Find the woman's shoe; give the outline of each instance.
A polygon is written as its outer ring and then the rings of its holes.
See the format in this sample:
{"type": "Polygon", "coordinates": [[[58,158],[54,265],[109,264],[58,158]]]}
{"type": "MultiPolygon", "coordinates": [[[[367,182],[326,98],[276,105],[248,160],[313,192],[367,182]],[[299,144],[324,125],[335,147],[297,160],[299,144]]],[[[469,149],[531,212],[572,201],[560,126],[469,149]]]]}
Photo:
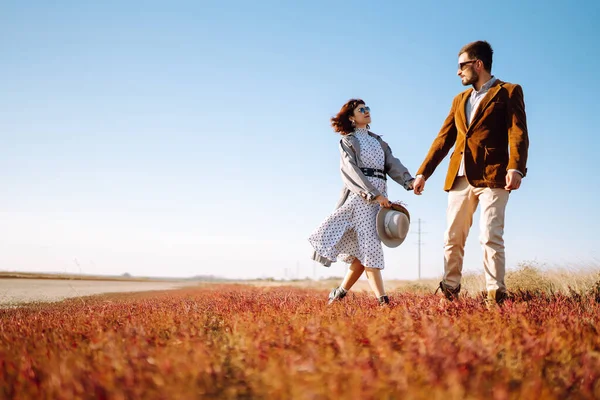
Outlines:
{"type": "Polygon", "coordinates": [[[390,301],[389,302],[389,297],[386,295],[382,295],[384,296],[380,296],[378,299],[380,305],[388,305],[390,301]]]}
{"type": "Polygon", "coordinates": [[[343,299],[346,295],[347,291],[340,287],[333,288],[329,295],[329,300],[328,304],[332,304],[334,301],[343,299]]]}

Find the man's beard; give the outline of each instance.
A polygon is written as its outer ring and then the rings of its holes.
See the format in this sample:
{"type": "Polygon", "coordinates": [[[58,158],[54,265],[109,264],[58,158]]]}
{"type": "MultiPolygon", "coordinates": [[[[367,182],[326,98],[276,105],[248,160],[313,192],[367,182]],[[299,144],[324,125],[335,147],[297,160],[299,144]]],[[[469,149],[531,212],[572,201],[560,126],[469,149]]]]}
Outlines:
{"type": "Polygon", "coordinates": [[[479,77],[477,73],[473,71],[472,76],[466,80],[467,81],[461,80],[461,81],[464,87],[465,86],[472,85],[478,81],[479,77]]]}

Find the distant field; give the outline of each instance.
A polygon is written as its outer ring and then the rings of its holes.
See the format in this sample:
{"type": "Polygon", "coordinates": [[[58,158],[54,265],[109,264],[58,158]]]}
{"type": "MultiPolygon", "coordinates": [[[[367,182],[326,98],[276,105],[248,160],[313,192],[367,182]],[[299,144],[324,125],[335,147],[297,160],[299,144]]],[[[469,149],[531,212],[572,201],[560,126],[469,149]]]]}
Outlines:
{"type": "Polygon", "coordinates": [[[203,283],[194,281],[166,281],[150,280],[146,281],[132,280],[90,280],[78,279],[74,280],[68,279],[25,279],[13,278],[7,279],[0,277],[0,308],[15,307],[30,303],[49,302],[56,302],[69,298],[87,296],[106,293],[150,291],[176,289],[184,287],[203,285],[203,283]]]}
{"type": "Polygon", "coordinates": [[[59,273],[43,273],[21,272],[0,271],[0,279],[54,279],[77,280],[90,280],[113,281],[150,281],[179,280],[172,278],[153,278],[145,277],[115,276],[92,275],[59,273]]]}
{"type": "MultiPolygon", "coordinates": [[[[583,290],[591,287],[600,280],[600,266],[574,269],[553,269],[545,271],[533,266],[524,265],[516,270],[508,271],[506,277],[507,286],[511,289],[522,289],[541,290],[547,292],[559,291],[566,292],[573,290],[583,290]]],[[[321,289],[329,289],[340,284],[341,278],[316,280],[281,280],[273,279],[239,280],[220,279],[216,277],[209,277],[205,279],[201,277],[183,278],[157,277],[145,277],[114,275],[115,276],[58,273],[39,273],[0,271],[0,279],[54,279],[77,280],[120,281],[139,281],[143,282],[154,281],[189,281],[244,284],[266,287],[288,286],[321,289]]],[[[440,278],[430,278],[419,280],[385,280],[386,289],[393,291],[405,291],[417,293],[428,293],[437,289],[440,278]]],[[[483,274],[467,273],[463,278],[462,286],[464,292],[474,294],[486,289],[483,274]]],[[[364,277],[355,284],[354,290],[363,291],[370,291],[368,283],[364,277]]]]}
{"type": "Polygon", "coordinates": [[[393,291],[390,307],[379,307],[370,293],[353,292],[343,301],[327,307],[324,297],[327,290],[287,286],[261,287],[245,284],[213,284],[200,287],[160,292],[102,295],[0,310],[0,399],[323,399],[587,399],[600,398],[600,286],[568,294],[541,290],[520,289],[502,308],[487,309],[479,294],[451,303],[430,293],[393,291]]]}
{"type": "MultiPolygon", "coordinates": [[[[524,265],[517,269],[508,271],[505,279],[508,289],[517,292],[521,290],[549,293],[560,292],[566,294],[573,292],[584,292],[593,288],[600,280],[600,267],[595,267],[572,269],[560,269],[542,270],[535,267],[524,265]]],[[[340,284],[342,278],[337,279],[321,280],[314,281],[310,280],[280,281],[276,280],[261,280],[239,281],[235,283],[266,287],[289,286],[303,288],[330,289],[340,284]]],[[[391,292],[404,292],[425,294],[435,292],[439,284],[440,278],[409,281],[403,280],[384,280],[386,289],[391,292]]],[[[479,274],[467,273],[462,279],[462,293],[468,296],[475,296],[486,290],[483,273],[479,274]]],[[[356,284],[352,291],[370,291],[369,283],[363,277],[356,284]]]]}
{"type": "MultiPolygon", "coordinates": [[[[119,284],[140,282],[151,283],[183,283],[181,285],[226,283],[264,287],[278,287],[283,286],[323,290],[323,297],[332,288],[340,284],[341,278],[322,280],[279,280],[271,279],[249,280],[227,280],[210,277],[204,279],[197,277],[188,279],[178,278],[159,278],[115,276],[40,273],[0,272],[0,279],[60,280],[71,281],[88,281],[90,286],[97,281],[98,288],[93,292],[102,293],[101,286],[110,288],[105,282],[120,282],[119,284]]],[[[526,290],[534,292],[570,294],[572,292],[584,292],[593,288],[600,280],[600,268],[556,269],[545,271],[529,266],[523,266],[517,270],[508,271],[506,278],[507,287],[512,291],[526,290]]],[[[439,283],[439,278],[414,281],[396,280],[385,280],[385,287],[389,293],[402,292],[422,294],[430,294],[435,292],[439,283]]],[[[462,286],[462,294],[468,296],[477,296],[486,289],[483,274],[467,274],[463,277],[462,286]]],[[[369,284],[363,276],[352,289],[353,292],[370,292],[369,284]]],[[[0,305],[3,288],[0,283],[0,305]]],[[[43,293],[40,293],[39,299],[44,298],[43,293]]],[[[36,290],[40,288],[40,284],[36,284],[36,290]]],[[[93,294],[85,292],[81,295],[93,294]]],[[[66,285],[71,295],[70,287],[66,285]]],[[[37,298],[33,296],[33,302],[37,298]]]]}

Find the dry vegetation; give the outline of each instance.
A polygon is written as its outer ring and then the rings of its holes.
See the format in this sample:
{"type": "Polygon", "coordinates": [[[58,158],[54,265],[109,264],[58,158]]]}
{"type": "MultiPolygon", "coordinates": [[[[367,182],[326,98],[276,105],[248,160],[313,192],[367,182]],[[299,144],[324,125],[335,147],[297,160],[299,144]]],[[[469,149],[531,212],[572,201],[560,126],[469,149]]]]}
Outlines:
{"type": "Polygon", "coordinates": [[[591,275],[566,282],[532,269],[511,276],[515,297],[500,308],[487,309],[478,293],[477,282],[471,282],[473,295],[452,304],[430,293],[428,283],[410,290],[394,290],[391,307],[379,307],[367,292],[351,293],[343,302],[327,307],[325,290],[285,286],[213,285],[175,291],[113,295],[74,299],[59,303],[30,305],[15,309],[0,310],[0,399],[70,399],[74,398],[131,399],[263,398],[268,399],[390,398],[407,399],[600,399],[600,283],[591,275]]]}
{"type": "MultiPolygon", "coordinates": [[[[521,264],[516,270],[511,270],[507,272],[505,281],[509,289],[516,293],[523,291],[551,294],[557,293],[570,294],[574,292],[581,293],[591,290],[600,279],[600,269],[596,267],[582,267],[545,269],[532,263],[521,264]]],[[[331,279],[314,281],[306,280],[284,281],[271,280],[241,281],[236,283],[265,287],[290,286],[294,287],[322,289],[326,290],[338,285],[341,281],[342,277],[331,279]]],[[[440,279],[424,279],[417,281],[386,280],[385,285],[388,291],[395,292],[406,292],[423,294],[434,293],[438,286],[440,279]]],[[[463,276],[462,283],[462,294],[473,296],[478,296],[485,291],[485,280],[483,274],[468,273],[463,276]]],[[[363,277],[356,284],[352,291],[371,291],[368,282],[363,277]]]]}

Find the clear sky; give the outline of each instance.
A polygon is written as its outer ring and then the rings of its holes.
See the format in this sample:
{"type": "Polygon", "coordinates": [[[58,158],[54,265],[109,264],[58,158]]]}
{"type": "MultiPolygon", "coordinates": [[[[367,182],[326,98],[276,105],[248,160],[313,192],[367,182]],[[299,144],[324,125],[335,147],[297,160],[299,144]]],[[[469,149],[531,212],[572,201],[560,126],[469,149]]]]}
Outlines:
{"type": "MultiPolygon", "coordinates": [[[[448,112],[454,95],[464,90],[456,74],[458,49],[472,40],[488,40],[494,48],[493,75],[503,80],[523,85],[530,138],[528,175],[509,201],[505,232],[509,269],[527,261],[548,266],[600,266],[598,200],[600,193],[598,157],[600,120],[598,71],[600,56],[599,1],[520,1],[459,3],[439,0],[405,1],[108,1],[5,1],[0,4],[0,144],[0,270],[71,272],[157,276],[215,275],[232,278],[341,276],[347,265],[338,262],[328,269],[313,263],[307,237],[333,209],[340,192],[338,138],[328,121],[350,97],[362,97],[372,109],[372,130],[382,136],[414,175],[448,112]]],[[[385,278],[413,279],[417,277],[417,220],[422,219],[422,277],[439,277],[443,268],[443,240],[447,194],[442,189],[448,158],[428,181],[424,195],[417,197],[389,180],[389,198],[406,202],[413,218],[410,237],[397,249],[386,249],[385,278]]],[[[465,270],[482,271],[477,215],[467,243],[465,270]]]]}

